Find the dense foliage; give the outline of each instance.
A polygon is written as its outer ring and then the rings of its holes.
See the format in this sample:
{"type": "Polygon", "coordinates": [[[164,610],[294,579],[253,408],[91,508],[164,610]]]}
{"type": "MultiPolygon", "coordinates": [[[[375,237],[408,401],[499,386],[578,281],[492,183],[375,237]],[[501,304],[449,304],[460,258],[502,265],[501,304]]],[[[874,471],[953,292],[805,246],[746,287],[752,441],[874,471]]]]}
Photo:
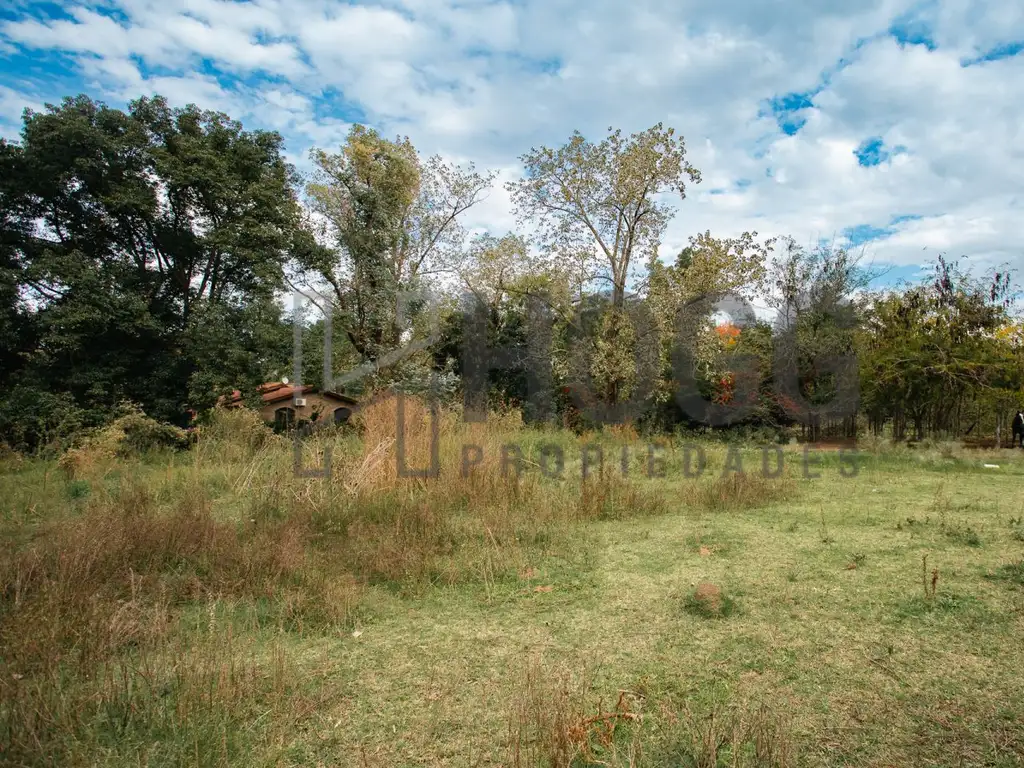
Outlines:
{"type": "Polygon", "coordinates": [[[303,381],[323,384],[324,336],[331,329],[331,376],[364,367],[338,384],[356,393],[383,386],[425,389],[431,380],[447,396],[477,407],[481,387],[492,402],[524,406],[527,418],[583,426],[600,418],[638,423],[652,429],[802,426],[808,437],[855,434],[859,424],[896,437],[1004,433],[1011,414],[1024,403],[1024,328],[1013,312],[1013,283],[1008,272],[976,278],[940,256],[933,276],[919,284],[871,294],[871,277],[846,250],[823,246],[807,252],[788,239],[762,241],[755,232],[725,239],[701,232],[672,261],[658,260],[661,237],[673,213],[660,196],[701,180],[676,133],[660,125],[626,138],[617,130],[595,145],[576,132],[562,148],[534,148],[523,156],[524,177],[509,185],[517,215],[538,234],[533,242],[516,233],[467,237],[463,215],[483,198],[495,176],[421,156],[407,138],[391,139],[358,125],[338,151],[313,151],[314,177],[303,180],[284,160],[281,136],[247,129],[224,114],[170,106],[160,97],[138,99],[123,112],[79,95],[38,113],[26,110],[21,141],[0,144],[0,441],[32,450],[115,420],[126,401],[162,422],[181,423],[235,387],[251,393],[259,382],[291,372],[293,332],[286,290],[298,287],[314,295],[316,307],[304,317],[303,381]],[[774,323],[742,310],[749,299],[774,310],[774,323]]]}

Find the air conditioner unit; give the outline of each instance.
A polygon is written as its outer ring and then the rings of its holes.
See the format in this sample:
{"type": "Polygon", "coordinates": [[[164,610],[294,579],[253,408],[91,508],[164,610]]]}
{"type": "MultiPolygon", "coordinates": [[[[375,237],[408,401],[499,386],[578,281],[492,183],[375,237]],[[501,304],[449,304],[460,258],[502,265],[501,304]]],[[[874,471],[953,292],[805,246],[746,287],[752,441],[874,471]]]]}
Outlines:
{"type": "Polygon", "coordinates": [[[306,399],[301,397],[296,397],[293,404],[297,407],[306,407],[306,399]]]}

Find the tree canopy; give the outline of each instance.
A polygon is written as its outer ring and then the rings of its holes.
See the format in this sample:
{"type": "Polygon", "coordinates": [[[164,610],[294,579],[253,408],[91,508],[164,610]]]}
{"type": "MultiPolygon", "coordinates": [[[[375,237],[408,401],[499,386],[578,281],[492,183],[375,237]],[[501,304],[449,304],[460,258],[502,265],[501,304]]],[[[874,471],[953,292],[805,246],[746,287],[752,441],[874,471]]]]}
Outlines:
{"type": "Polygon", "coordinates": [[[407,137],[386,138],[373,128],[355,124],[340,147],[312,150],[312,174],[305,178],[285,161],[281,135],[247,129],[227,115],[190,106],[174,109],[162,97],[139,98],[122,111],[81,95],[24,115],[20,141],[0,145],[0,441],[31,449],[114,417],[128,400],[161,420],[179,422],[233,388],[253,393],[257,384],[292,370],[293,319],[304,328],[303,379],[320,384],[325,334],[333,327],[332,376],[361,366],[372,372],[365,387],[419,387],[439,376],[453,399],[483,359],[492,403],[520,404],[537,421],[555,417],[580,428],[602,414],[663,429],[745,424],[779,429],[798,424],[812,440],[828,433],[855,434],[859,423],[899,438],[1000,430],[1024,399],[1024,335],[1009,271],[976,275],[940,256],[932,274],[920,284],[870,291],[874,274],[846,249],[823,245],[807,250],[788,238],[696,232],[674,258],[665,259],[665,232],[678,204],[702,175],[687,159],[684,139],[662,123],[629,135],[614,129],[596,143],[575,131],[563,146],[533,148],[522,156],[522,176],[506,184],[521,231],[470,231],[466,216],[486,197],[496,174],[422,155],[407,137]],[[283,299],[293,287],[316,289],[320,313],[292,319],[283,299]],[[532,396],[540,386],[556,404],[553,412],[532,396]],[[430,307],[417,292],[426,287],[441,298],[430,307]],[[415,354],[396,355],[415,339],[415,354]],[[775,319],[752,312],[750,300],[775,319]]]}
{"type": "Polygon", "coordinates": [[[274,133],[246,131],[228,116],[192,107],[173,109],[162,98],[138,99],[122,112],[80,95],[40,113],[26,112],[20,145],[2,144],[5,274],[16,276],[19,300],[32,309],[20,318],[31,325],[32,345],[25,353],[19,381],[36,388],[67,393],[85,408],[102,413],[124,399],[135,401],[160,418],[177,420],[190,402],[210,399],[216,389],[234,386],[242,379],[257,380],[268,365],[266,324],[250,322],[257,315],[274,317],[278,312],[273,298],[282,285],[283,266],[291,254],[313,247],[312,238],[299,226],[300,210],[294,189],[296,176],[282,157],[282,138],[274,133]],[[222,340],[215,355],[207,349],[214,334],[222,340]]]}

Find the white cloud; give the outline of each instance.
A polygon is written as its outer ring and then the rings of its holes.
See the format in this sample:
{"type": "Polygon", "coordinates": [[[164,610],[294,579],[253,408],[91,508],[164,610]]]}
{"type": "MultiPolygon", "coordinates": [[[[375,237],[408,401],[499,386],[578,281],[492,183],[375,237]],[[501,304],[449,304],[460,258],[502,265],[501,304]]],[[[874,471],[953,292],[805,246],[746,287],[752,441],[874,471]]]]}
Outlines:
{"type": "Polygon", "coordinates": [[[26,19],[7,23],[2,30],[9,41],[38,49],[51,49],[75,53],[88,53],[103,57],[137,56],[156,66],[180,66],[200,58],[218,62],[230,71],[240,72],[261,71],[282,76],[299,76],[307,71],[293,44],[282,42],[256,42],[252,36],[254,25],[248,24],[245,12],[236,19],[223,14],[213,17],[222,23],[216,26],[180,12],[174,14],[168,6],[140,5],[129,7],[130,21],[126,25],[109,16],[87,8],[75,7],[70,9],[71,18],[43,22],[36,19],[26,19]]]}
{"type": "Polygon", "coordinates": [[[423,30],[394,10],[370,7],[345,5],[336,14],[326,18],[313,18],[303,21],[298,38],[307,52],[326,67],[339,63],[351,66],[364,62],[371,64],[376,61],[401,60],[415,55],[427,41],[423,30]]]}
{"type": "MultiPolygon", "coordinates": [[[[576,128],[598,140],[610,124],[631,133],[662,121],[679,129],[705,182],[691,187],[664,239],[666,255],[682,246],[690,234],[707,229],[724,237],[753,229],[765,236],[791,234],[803,243],[841,235],[849,227],[874,228],[869,250],[878,261],[913,265],[940,249],[993,264],[1008,260],[1024,266],[1016,250],[1016,198],[1024,169],[1024,55],[967,67],[960,62],[1024,40],[1024,8],[1008,0],[869,0],[860,4],[798,0],[769,4],[743,0],[638,0],[627,9],[613,0],[522,0],[515,3],[484,0],[384,0],[349,4],[324,0],[105,0],[115,16],[81,0],[60,20],[27,11],[0,28],[0,54],[11,56],[12,45],[45,59],[58,51],[73,57],[82,83],[102,97],[121,99],[159,90],[177,103],[192,101],[284,133],[292,161],[304,168],[310,146],[338,147],[353,121],[366,121],[388,134],[408,134],[422,151],[473,160],[502,174],[488,200],[472,212],[466,225],[500,232],[514,225],[501,182],[517,174],[516,158],[533,145],[563,143],[576,128]],[[806,94],[814,103],[789,117],[800,130],[785,136],[766,104],[788,93],[806,94]],[[859,165],[854,151],[877,136],[884,159],[872,168],[859,165]],[[898,44],[889,27],[902,38],[932,45],[898,44]]],[[[17,72],[0,94],[0,112],[23,92],[49,93],[51,86],[39,72],[17,72]]]]}
{"type": "Polygon", "coordinates": [[[0,85],[0,136],[10,139],[15,139],[19,136],[22,124],[21,117],[26,108],[36,111],[44,111],[44,104],[34,96],[5,86],[0,85]]]}

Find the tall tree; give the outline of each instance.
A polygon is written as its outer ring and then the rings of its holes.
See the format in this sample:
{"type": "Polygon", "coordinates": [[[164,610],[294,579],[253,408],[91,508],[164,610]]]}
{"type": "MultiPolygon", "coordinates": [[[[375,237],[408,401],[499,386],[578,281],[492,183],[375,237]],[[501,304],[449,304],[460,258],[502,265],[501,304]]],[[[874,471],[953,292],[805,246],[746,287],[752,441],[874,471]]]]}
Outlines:
{"type": "Polygon", "coordinates": [[[800,422],[814,441],[825,428],[841,430],[847,436],[853,436],[859,393],[855,346],[855,336],[863,318],[864,303],[862,293],[876,275],[862,266],[859,258],[845,249],[822,243],[811,250],[805,250],[791,238],[784,238],[769,266],[767,303],[776,310],[773,376],[779,404],[789,417],[800,422]]]}
{"type": "Polygon", "coordinates": [[[18,187],[17,172],[20,159],[20,148],[0,139],[0,386],[5,386],[18,376],[24,364],[24,355],[34,344],[34,324],[21,294],[24,274],[24,248],[31,235],[31,222],[25,211],[23,198],[18,187]]]}
{"type": "Polygon", "coordinates": [[[101,412],[123,399],[134,400],[159,417],[174,419],[198,397],[209,400],[217,394],[207,389],[233,387],[239,377],[255,376],[259,362],[250,355],[206,355],[196,346],[215,321],[237,333],[224,332],[224,339],[243,337],[240,324],[250,304],[270,301],[283,284],[282,266],[290,255],[316,248],[311,235],[301,228],[294,173],[281,156],[282,140],[276,133],[250,132],[224,114],[187,107],[173,110],[162,97],[144,98],[131,102],[126,113],[79,95],[39,113],[26,111],[21,144],[12,150],[7,186],[17,203],[18,221],[4,223],[5,238],[29,221],[35,224],[16,249],[22,265],[21,286],[35,307],[40,339],[28,367],[41,387],[70,394],[81,405],[101,412]]]}
{"type": "Polygon", "coordinates": [[[525,168],[524,178],[507,184],[518,217],[538,223],[542,245],[564,257],[582,257],[585,280],[603,279],[609,283],[614,307],[623,307],[631,270],[637,263],[656,255],[664,231],[675,211],[658,196],[673,192],[685,199],[685,181],[700,183],[700,174],[686,159],[684,139],[660,124],[625,138],[620,130],[609,129],[609,135],[597,144],[589,142],[577,130],[562,148],[534,148],[520,158],[525,168]]]}
{"type": "MultiPolygon", "coordinates": [[[[713,316],[716,306],[720,300],[733,296],[749,299],[763,292],[767,260],[774,246],[774,240],[758,241],[758,232],[746,232],[735,238],[714,238],[709,231],[690,238],[689,244],[681,250],[674,262],[665,264],[656,259],[649,261],[646,282],[647,296],[660,338],[661,377],[656,398],[664,407],[678,394],[681,384],[677,375],[683,373],[705,394],[711,391],[712,382],[719,382],[730,373],[713,316]],[[681,365],[686,367],[685,373],[674,369],[681,365]]],[[[752,322],[752,317],[732,317],[733,322],[744,324],[752,322]]],[[[733,362],[738,358],[734,352],[728,356],[733,362]]],[[[743,343],[743,355],[750,345],[743,343]]]]}
{"type": "Polygon", "coordinates": [[[540,254],[532,251],[524,237],[510,233],[500,238],[485,234],[474,238],[458,271],[463,293],[462,299],[445,316],[443,340],[436,352],[436,361],[452,361],[454,370],[463,377],[464,401],[473,410],[484,404],[476,388],[486,383],[492,401],[514,404],[523,408],[526,420],[546,420],[552,415],[547,398],[553,393],[555,370],[564,357],[553,349],[553,342],[560,329],[571,320],[566,276],[540,254]],[[496,361],[487,350],[506,350],[512,354],[503,361],[496,361]]]}
{"type": "Polygon", "coordinates": [[[356,124],[338,154],[315,149],[312,156],[317,168],[315,180],[307,188],[311,202],[322,223],[322,233],[331,246],[302,261],[304,266],[330,285],[337,311],[334,323],[346,333],[362,362],[373,361],[397,347],[407,327],[400,323],[399,292],[417,289],[425,277],[453,273],[463,252],[465,236],[459,218],[481,200],[494,175],[477,173],[473,167],[463,168],[446,163],[438,156],[423,161],[407,138],[387,140],[374,130],[356,124]]]}
{"type": "Polygon", "coordinates": [[[675,212],[660,196],[669,192],[684,198],[686,182],[700,183],[700,174],[686,159],[684,139],[660,123],[644,131],[627,136],[609,127],[609,135],[595,145],[575,131],[565,146],[533,148],[520,158],[526,171],[522,179],[507,184],[518,218],[536,224],[542,248],[576,267],[579,298],[590,284],[601,280],[608,289],[611,303],[609,316],[601,318],[594,330],[602,337],[593,339],[594,364],[587,373],[601,391],[605,404],[615,406],[626,393],[635,377],[631,345],[637,335],[626,310],[627,286],[636,265],[656,257],[665,228],[675,212]]]}

